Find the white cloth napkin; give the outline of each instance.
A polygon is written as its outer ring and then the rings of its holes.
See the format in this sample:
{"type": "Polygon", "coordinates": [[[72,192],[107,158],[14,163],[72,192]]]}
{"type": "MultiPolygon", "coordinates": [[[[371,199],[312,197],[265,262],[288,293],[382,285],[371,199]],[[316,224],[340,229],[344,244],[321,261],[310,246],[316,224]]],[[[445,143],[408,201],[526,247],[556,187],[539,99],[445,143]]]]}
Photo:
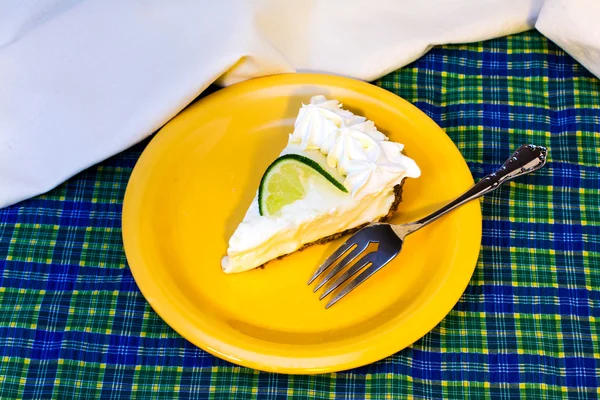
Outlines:
{"type": "Polygon", "coordinates": [[[415,60],[436,44],[478,41],[527,30],[539,23],[541,31],[564,48],[595,74],[600,75],[599,38],[600,3],[596,0],[432,0],[263,0],[259,1],[213,0],[27,0],[0,2],[0,208],[49,190],[76,173],[129,147],[157,130],[213,82],[223,85],[262,75],[295,71],[318,71],[344,75],[364,80],[372,80],[415,60]]]}

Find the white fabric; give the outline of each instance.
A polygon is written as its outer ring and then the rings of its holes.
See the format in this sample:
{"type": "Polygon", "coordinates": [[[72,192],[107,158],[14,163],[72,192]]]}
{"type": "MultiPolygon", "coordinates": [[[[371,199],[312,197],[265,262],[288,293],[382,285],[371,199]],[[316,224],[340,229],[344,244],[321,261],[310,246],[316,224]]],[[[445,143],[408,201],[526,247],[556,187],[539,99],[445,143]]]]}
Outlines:
{"type": "Polygon", "coordinates": [[[81,170],[123,150],[157,130],[213,82],[225,85],[253,77],[291,71],[317,71],[344,75],[364,80],[375,79],[420,57],[433,45],[477,41],[519,32],[532,28],[538,20],[540,30],[595,73],[600,76],[599,0],[429,0],[195,0],[6,0],[0,3],[0,208],[49,190],[81,170]]]}
{"type": "Polygon", "coordinates": [[[535,26],[539,31],[563,49],[599,78],[600,76],[600,0],[546,0],[535,26]]]}

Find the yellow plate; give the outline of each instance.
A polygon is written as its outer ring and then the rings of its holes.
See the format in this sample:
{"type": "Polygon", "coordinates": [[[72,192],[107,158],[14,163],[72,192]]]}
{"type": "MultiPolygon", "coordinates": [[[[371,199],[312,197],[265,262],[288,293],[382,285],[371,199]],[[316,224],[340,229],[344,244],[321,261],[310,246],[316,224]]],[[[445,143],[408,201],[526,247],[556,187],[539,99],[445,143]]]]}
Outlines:
{"type": "Polygon", "coordinates": [[[392,139],[405,144],[405,153],[416,160],[422,170],[422,178],[406,180],[404,197],[394,222],[405,222],[421,217],[458,195],[474,182],[462,156],[449,138],[433,121],[411,104],[389,92],[369,84],[341,77],[315,74],[285,74],[250,80],[219,91],[190,106],[166,125],[145,149],[131,176],[125,196],[123,212],[123,236],[127,259],[138,286],[155,311],[175,330],[200,348],[231,362],[257,369],[285,373],[318,373],[343,370],[377,361],[410,345],[437,325],[457,302],[470,280],[478,257],[481,237],[481,215],[479,202],[472,202],[407,238],[402,254],[334,307],[327,311],[306,282],[316,267],[341,241],[318,245],[271,263],[266,268],[225,276],[219,264],[226,251],[228,239],[242,218],[256,191],[263,172],[285,145],[302,102],[307,103],[312,95],[321,94],[342,101],[347,108],[374,121],[377,127],[392,139]]]}

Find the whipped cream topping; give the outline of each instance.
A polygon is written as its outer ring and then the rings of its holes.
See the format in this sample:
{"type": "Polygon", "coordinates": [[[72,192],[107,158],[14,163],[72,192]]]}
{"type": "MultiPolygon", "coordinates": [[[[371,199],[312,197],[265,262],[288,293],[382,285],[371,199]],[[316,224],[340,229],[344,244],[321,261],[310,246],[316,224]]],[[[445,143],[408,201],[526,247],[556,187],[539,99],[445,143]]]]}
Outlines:
{"type": "Polygon", "coordinates": [[[416,178],[420,176],[420,169],[414,161],[402,154],[403,145],[390,141],[385,135],[378,131],[373,122],[344,109],[337,100],[328,100],[322,95],[312,97],[310,103],[301,107],[293,132],[289,137],[289,144],[299,145],[302,150],[318,150],[326,156],[328,166],[336,169],[338,173],[344,177],[344,185],[354,197],[359,198],[391,188],[406,177],[416,178]]]}

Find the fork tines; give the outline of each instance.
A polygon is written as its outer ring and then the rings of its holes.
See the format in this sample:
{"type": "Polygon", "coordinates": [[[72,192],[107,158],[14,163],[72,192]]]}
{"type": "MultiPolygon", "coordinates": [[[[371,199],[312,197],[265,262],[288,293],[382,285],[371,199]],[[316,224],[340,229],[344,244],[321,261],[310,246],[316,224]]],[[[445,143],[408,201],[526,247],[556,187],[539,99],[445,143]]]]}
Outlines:
{"type": "Polygon", "coordinates": [[[392,260],[399,252],[403,242],[396,236],[388,225],[378,224],[364,228],[351,237],[330,256],[326,260],[316,271],[308,282],[309,285],[314,282],[327,271],[324,278],[315,284],[314,293],[324,287],[323,293],[319,296],[320,301],[341,287],[341,290],[327,303],[326,308],[330,307],[341,299],[392,260]],[[371,243],[377,243],[378,249],[372,252],[366,252],[371,243]],[[350,279],[358,274],[355,279],[350,279]]]}

